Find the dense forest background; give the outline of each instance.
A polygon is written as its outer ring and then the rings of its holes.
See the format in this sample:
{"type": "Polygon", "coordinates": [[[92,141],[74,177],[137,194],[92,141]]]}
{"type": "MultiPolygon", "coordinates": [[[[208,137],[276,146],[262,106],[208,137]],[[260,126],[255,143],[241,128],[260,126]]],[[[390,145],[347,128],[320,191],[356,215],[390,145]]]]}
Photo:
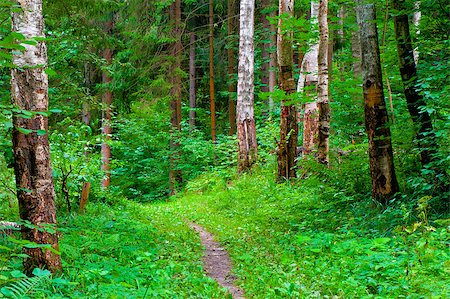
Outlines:
{"type": "MultiPolygon", "coordinates": [[[[23,275],[21,247],[31,246],[14,233],[1,239],[0,281],[3,296],[14,296],[11,286],[30,287],[30,298],[49,298],[53,288],[55,298],[82,298],[139,298],[155,296],[189,298],[201,293],[204,298],[219,298],[225,294],[188,262],[199,258],[199,247],[180,219],[186,218],[199,221],[214,231],[236,258],[238,281],[250,298],[320,298],[372,297],[443,298],[449,295],[448,282],[450,131],[450,5],[441,0],[403,1],[375,1],[382,73],[391,133],[395,170],[400,190],[385,204],[373,199],[364,110],[360,46],[354,1],[336,0],[328,4],[329,47],[328,51],[329,101],[331,113],[328,166],[318,162],[315,147],[310,151],[302,150],[304,106],[316,98],[316,89],[308,88],[289,97],[280,87],[269,88],[269,73],[276,74],[276,35],[279,1],[256,1],[254,35],[254,111],[258,151],[257,160],[249,172],[238,171],[236,113],[239,41],[239,1],[144,0],[112,1],[46,1],[43,5],[48,62],[49,89],[48,133],[58,216],[62,238],[61,247],[64,275],[50,277],[47,272],[35,272],[35,281],[23,275]],[[420,111],[431,116],[432,138],[416,138],[420,125],[409,113],[400,70],[393,18],[405,14],[409,17],[412,43],[418,56],[414,89],[425,99],[420,111]],[[296,160],[296,178],[281,180],[276,177],[282,106],[287,101],[299,109],[299,148],[296,160]],[[78,213],[85,183],[90,184],[87,214],[78,213]],[[338,259],[347,264],[348,273],[339,278],[334,271],[344,271],[330,261],[338,259]],[[91,231],[96,228],[109,229],[105,243],[95,242],[103,233],[91,231]],[[126,263],[135,250],[140,254],[134,267],[126,263]],[[424,164],[421,154],[425,148],[433,154],[429,162],[424,164]],[[261,267],[250,268],[256,261],[261,261],[261,267]],[[132,282],[118,279],[132,275],[132,282]],[[419,11],[420,21],[412,21],[419,11]],[[108,256],[108,261],[101,261],[100,256],[108,256]],[[150,279],[141,273],[153,273],[150,279]],[[320,277],[318,285],[312,277],[320,277]]],[[[10,88],[12,56],[28,40],[11,30],[11,11],[22,9],[15,1],[0,0],[0,150],[0,220],[19,222],[12,147],[13,115],[28,116],[12,105],[10,88]]],[[[318,23],[311,16],[311,1],[296,0],[293,17],[284,20],[291,35],[294,82],[299,80],[305,55],[319,40],[318,23]]]]}

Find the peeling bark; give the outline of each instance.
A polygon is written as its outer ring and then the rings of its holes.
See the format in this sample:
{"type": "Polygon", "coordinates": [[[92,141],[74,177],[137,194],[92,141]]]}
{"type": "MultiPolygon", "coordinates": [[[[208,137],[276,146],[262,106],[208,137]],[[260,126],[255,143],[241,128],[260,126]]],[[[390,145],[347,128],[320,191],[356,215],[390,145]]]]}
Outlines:
{"type": "Polygon", "coordinates": [[[237,134],[239,143],[238,168],[239,172],[245,171],[249,171],[257,159],[257,152],[256,131],[254,115],[254,12],[255,4],[254,0],[241,0],[240,7],[240,29],[239,52],[238,77],[237,94],[237,134]]]}
{"type": "Polygon", "coordinates": [[[375,8],[373,4],[357,6],[357,17],[360,30],[360,36],[362,59],[364,102],[366,129],[369,141],[369,158],[372,183],[372,197],[377,201],[385,205],[399,189],[394,167],[393,154],[388,116],[383,91],[380,57],[380,53],[378,45],[378,36],[376,24],[375,8]]]}
{"type": "MultiPolygon", "coordinates": [[[[282,101],[281,105],[280,126],[280,139],[277,150],[277,162],[278,166],[277,181],[282,181],[285,179],[296,178],[295,160],[297,152],[298,134],[297,114],[295,105],[282,101]]],[[[280,89],[284,91],[287,96],[295,93],[295,83],[293,73],[293,61],[292,38],[292,32],[286,32],[283,23],[283,18],[280,17],[278,25],[277,55],[278,57],[279,83],[280,89]]],[[[279,0],[279,16],[285,15],[293,18],[294,0],[279,0]]]]}
{"type": "MultiPolygon", "coordinates": [[[[306,96],[313,97],[313,101],[308,103],[304,104],[303,133],[303,145],[305,154],[310,153],[318,142],[318,133],[319,111],[318,104],[315,97],[315,92],[317,88],[318,80],[318,52],[319,44],[315,42],[310,48],[303,59],[300,76],[297,87],[298,92],[303,93],[307,88],[306,96]]],[[[319,4],[311,0],[311,19],[314,25],[317,21],[319,8],[319,4]]]]}
{"type": "Polygon", "coordinates": [[[318,53],[318,87],[317,85],[318,101],[319,118],[318,127],[318,156],[317,156],[319,163],[327,165],[329,164],[329,146],[330,124],[330,108],[328,96],[328,57],[329,35],[327,16],[328,14],[328,0],[320,0],[318,18],[320,35],[318,53]]]}
{"type": "MultiPolygon", "coordinates": [[[[59,251],[57,232],[49,231],[48,226],[56,226],[55,194],[53,181],[48,138],[48,119],[43,115],[38,114],[29,119],[13,115],[13,149],[15,161],[15,172],[20,218],[31,223],[34,227],[22,226],[22,235],[24,239],[40,244],[49,244],[54,250],[59,251]],[[25,135],[22,129],[33,131],[25,135]],[[38,130],[42,130],[46,134],[38,134],[38,130]]],[[[45,72],[47,65],[47,50],[44,41],[39,41],[34,45],[23,44],[25,51],[18,53],[13,53],[13,62],[16,68],[11,70],[11,86],[12,104],[18,109],[36,112],[48,110],[48,78],[45,72]]],[[[27,38],[44,37],[44,23],[41,0],[20,0],[21,9],[12,13],[12,30],[22,34],[27,38]]],[[[46,268],[54,273],[62,269],[60,256],[47,249],[35,248],[24,248],[24,253],[29,256],[23,260],[24,270],[27,275],[31,275],[34,268],[46,268]]]]}

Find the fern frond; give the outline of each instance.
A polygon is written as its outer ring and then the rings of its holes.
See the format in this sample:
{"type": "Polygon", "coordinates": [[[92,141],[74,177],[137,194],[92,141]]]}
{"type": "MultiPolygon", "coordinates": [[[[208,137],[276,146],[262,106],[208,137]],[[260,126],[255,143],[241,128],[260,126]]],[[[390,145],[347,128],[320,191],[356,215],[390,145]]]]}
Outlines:
{"type": "Polygon", "coordinates": [[[41,285],[49,279],[49,274],[44,276],[40,276],[28,277],[15,282],[9,286],[2,288],[2,293],[8,297],[16,299],[23,298],[28,294],[32,293],[41,285]]]}

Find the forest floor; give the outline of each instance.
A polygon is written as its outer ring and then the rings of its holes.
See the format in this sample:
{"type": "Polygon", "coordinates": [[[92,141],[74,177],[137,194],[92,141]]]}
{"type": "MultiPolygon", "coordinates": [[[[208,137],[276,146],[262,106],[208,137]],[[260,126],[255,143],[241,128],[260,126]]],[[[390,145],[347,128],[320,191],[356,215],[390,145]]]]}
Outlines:
{"type": "MultiPolygon", "coordinates": [[[[52,277],[43,272],[41,279],[25,278],[21,272],[21,241],[0,237],[0,297],[15,298],[125,298],[129,299],[156,298],[232,298],[227,287],[233,289],[229,279],[224,287],[208,275],[208,262],[204,263],[205,250],[224,256],[225,249],[229,254],[228,264],[220,268],[218,281],[234,278],[233,283],[250,298],[450,298],[449,220],[433,218],[431,210],[415,216],[401,204],[383,209],[374,208],[370,200],[351,196],[330,187],[318,178],[310,177],[297,184],[276,184],[271,169],[265,169],[237,178],[225,172],[209,173],[189,183],[184,192],[166,202],[142,204],[123,199],[115,199],[106,203],[89,203],[86,214],[59,216],[61,237],[60,244],[64,269],[64,274],[52,277]],[[192,229],[186,221],[195,224],[196,230],[192,229]]],[[[235,298],[243,294],[238,292],[235,298]]]]}

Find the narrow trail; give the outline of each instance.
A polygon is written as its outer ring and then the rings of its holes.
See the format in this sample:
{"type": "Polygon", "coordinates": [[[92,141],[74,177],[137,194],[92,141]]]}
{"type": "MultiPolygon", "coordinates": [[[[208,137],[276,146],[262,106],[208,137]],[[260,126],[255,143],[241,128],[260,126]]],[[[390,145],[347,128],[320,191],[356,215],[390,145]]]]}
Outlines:
{"type": "Polygon", "coordinates": [[[235,279],[231,273],[232,265],[231,260],[228,253],[218,242],[214,241],[214,236],[202,227],[192,222],[188,222],[188,225],[197,232],[198,232],[202,243],[205,248],[205,254],[203,260],[206,274],[215,280],[222,286],[228,289],[234,299],[245,299],[243,290],[238,287],[234,284],[235,279]]]}

